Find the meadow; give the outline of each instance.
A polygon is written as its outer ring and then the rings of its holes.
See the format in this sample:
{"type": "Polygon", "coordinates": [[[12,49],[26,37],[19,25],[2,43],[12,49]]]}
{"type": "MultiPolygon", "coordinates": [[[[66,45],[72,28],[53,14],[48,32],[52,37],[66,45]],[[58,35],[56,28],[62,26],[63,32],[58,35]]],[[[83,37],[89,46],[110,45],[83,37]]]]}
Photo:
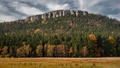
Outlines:
{"type": "Polygon", "coordinates": [[[0,68],[120,68],[120,58],[0,58],[0,68]]]}

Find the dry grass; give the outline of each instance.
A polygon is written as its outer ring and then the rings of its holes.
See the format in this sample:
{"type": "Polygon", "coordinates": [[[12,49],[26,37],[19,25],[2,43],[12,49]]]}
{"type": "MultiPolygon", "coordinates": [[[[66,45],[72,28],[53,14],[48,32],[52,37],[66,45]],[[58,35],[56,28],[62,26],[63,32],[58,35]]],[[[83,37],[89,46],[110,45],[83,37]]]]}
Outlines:
{"type": "Polygon", "coordinates": [[[120,68],[120,58],[0,58],[0,68],[120,68]]]}

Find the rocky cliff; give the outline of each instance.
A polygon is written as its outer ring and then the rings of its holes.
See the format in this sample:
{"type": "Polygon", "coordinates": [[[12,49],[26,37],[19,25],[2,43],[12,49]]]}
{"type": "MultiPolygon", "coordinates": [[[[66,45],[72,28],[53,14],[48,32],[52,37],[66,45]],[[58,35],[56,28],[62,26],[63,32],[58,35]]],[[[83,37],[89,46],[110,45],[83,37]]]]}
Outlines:
{"type": "Polygon", "coordinates": [[[43,14],[31,16],[26,18],[25,21],[32,21],[38,19],[51,18],[61,17],[67,15],[72,15],[76,16],[85,15],[89,13],[85,11],[75,10],[57,10],[55,11],[54,11],[43,14]]]}

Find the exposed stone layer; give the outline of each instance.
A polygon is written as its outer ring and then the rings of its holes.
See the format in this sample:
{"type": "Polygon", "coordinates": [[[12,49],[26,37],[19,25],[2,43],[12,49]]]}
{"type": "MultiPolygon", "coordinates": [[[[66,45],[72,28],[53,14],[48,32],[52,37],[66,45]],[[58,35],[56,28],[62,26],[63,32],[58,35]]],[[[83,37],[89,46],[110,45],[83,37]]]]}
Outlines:
{"type": "Polygon", "coordinates": [[[71,15],[75,16],[86,15],[88,14],[88,12],[79,10],[57,10],[55,11],[49,12],[44,14],[36,15],[28,17],[25,19],[14,21],[15,22],[19,22],[23,21],[30,22],[38,19],[51,18],[61,17],[67,15],[71,15]]]}

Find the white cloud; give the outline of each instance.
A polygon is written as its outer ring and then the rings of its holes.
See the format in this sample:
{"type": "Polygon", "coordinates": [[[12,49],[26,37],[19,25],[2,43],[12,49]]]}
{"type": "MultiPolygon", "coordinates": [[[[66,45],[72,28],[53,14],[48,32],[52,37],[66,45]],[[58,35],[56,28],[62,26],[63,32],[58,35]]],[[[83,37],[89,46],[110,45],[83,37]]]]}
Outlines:
{"type": "Polygon", "coordinates": [[[120,20],[120,6],[119,8],[120,4],[119,5],[120,1],[120,0],[108,1],[110,0],[62,0],[64,1],[58,0],[35,0],[37,1],[31,0],[12,0],[14,1],[6,0],[1,0],[0,3],[0,21],[16,20],[19,19],[24,18],[28,16],[40,14],[51,11],[55,10],[66,9],[74,9],[87,11],[91,13],[96,13],[108,16],[112,18],[117,18],[115,19],[120,20]]]}
{"type": "Polygon", "coordinates": [[[80,5],[79,9],[87,11],[89,11],[90,8],[95,8],[93,6],[103,0],[88,0],[90,1],[86,0],[79,0],[79,5],[80,5]]]}
{"type": "Polygon", "coordinates": [[[38,14],[42,14],[43,12],[33,7],[25,6],[23,6],[18,9],[16,10],[23,13],[27,15],[33,15],[38,14]]]}
{"type": "Polygon", "coordinates": [[[8,10],[5,6],[1,5],[0,6],[0,22],[9,21],[15,20],[14,19],[12,16],[6,14],[8,10]]]}
{"type": "Polygon", "coordinates": [[[114,18],[120,21],[120,12],[119,14],[113,15],[107,15],[108,17],[113,18],[114,18]]]}
{"type": "Polygon", "coordinates": [[[120,21],[120,11],[118,15],[118,13],[114,14],[111,14],[117,11],[115,10],[114,12],[114,8],[115,9],[119,10],[118,9],[120,10],[120,6],[119,8],[120,4],[119,5],[120,1],[115,0],[117,1],[115,1],[103,0],[80,0],[78,1],[79,5],[79,9],[82,10],[87,11],[93,13],[102,14],[107,16],[111,18],[114,18],[120,21]],[[100,4],[99,5],[99,3],[100,3],[100,4]]]}
{"type": "Polygon", "coordinates": [[[69,9],[69,7],[70,9],[69,4],[59,5],[60,4],[49,3],[48,5],[47,3],[47,8],[48,6],[49,10],[53,11],[51,10],[56,10],[65,9],[69,9]]]}
{"type": "Polygon", "coordinates": [[[43,12],[38,9],[34,7],[30,7],[29,5],[17,2],[13,2],[12,8],[13,6],[16,10],[17,11],[27,15],[33,15],[38,14],[42,14],[43,12]]]}
{"type": "Polygon", "coordinates": [[[4,15],[0,14],[0,22],[8,21],[12,21],[16,19],[16,18],[12,16],[4,15]]]}
{"type": "Polygon", "coordinates": [[[3,14],[7,13],[8,11],[8,9],[4,6],[0,4],[0,15],[3,14]]]}

